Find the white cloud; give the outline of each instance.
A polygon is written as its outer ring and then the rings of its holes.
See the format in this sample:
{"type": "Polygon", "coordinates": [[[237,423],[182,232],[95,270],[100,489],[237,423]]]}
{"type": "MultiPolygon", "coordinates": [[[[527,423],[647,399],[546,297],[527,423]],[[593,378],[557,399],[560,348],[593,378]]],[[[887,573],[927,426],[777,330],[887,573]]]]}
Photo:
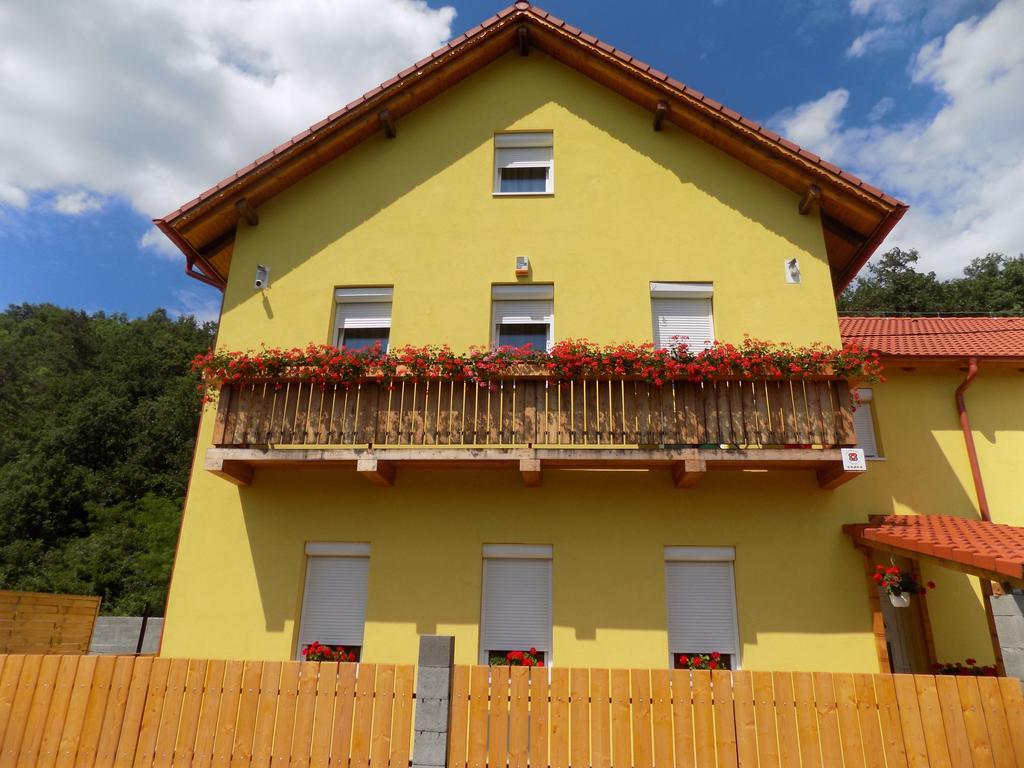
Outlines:
{"type": "Polygon", "coordinates": [[[171,261],[178,261],[183,258],[182,253],[163,232],[154,227],[147,229],[138,242],[140,248],[149,250],[156,255],[171,261]]]}
{"type": "Polygon", "coordinates": [[[25,191],[12,185],[0,181],[0,204],[5,204],[18,209],[23,209],[28,206],[29,198],[25,191]]]}
{"type": "Polygon", "coordinates": [[[83,190],[58,194],[53,203],[53,209],[62,214],[74,216],[97,211],[103,208],[103,199],[92,195],[83,190]]]}
{"type": "Polygon", "coordinates": [[[868,114],[867,117],[870,122],[878,122],[888,114],[892,110],[895,105],[895,101],[889,97],[883,97],[874,105],[868,114]]]}
{"type": "Polygon", "coordinates": [[[202,294],[186,289],[173,291],[178,304],[168,308],[168,313],[173,319],[192,314],[199,322],[218,321],[223,297],[220,293],[205,290],[202,294]]]}
{"type": "Polygon", "coordinates": [[[871,47],[876,47],[887,35],[887,30],[883,27],[877,27],[866,32],[856,37],[847,50],[846,55],[850,58],[859,58],[865,55],[871,47]]]}
{"type": "Polygon", "coordinates": [[[770,119],[769,123],[773,128],[793,142],[826,156],[835,154],[838,150],[841,115],[849,100],[849,92],[845,89],[834,89],[819,99],[779,113],[770,119]]]}
{"type": "Polygon", "coordinates": [[[69,210],[97,197],[122,196],[146,216],[162,215],[436,48],[450,36],[453,8],[430,9],[423,0],[109,0],[94,0],[89,3],[2,3],[0,9],[0,204],[26,207],[31,192],[77,189],[61,204],[69,210]]]}
{"type": "Polygon", "coordinates": [[[1016,255],[1024,250],[1024,135],[1024,50],[1019,41],[1019,31],[1024,28],[1024,0],[1003,0],[985,16],[960,22],[944,36],[923,45],[915,58],[911,73],[914,83],[934,90],[943,103],[933,117],[891,125],[845,126],[841,117],[847,101],[832,90],[820,99],[781,113],[769,121],[781,132],[911,204],[911,210],[882,247],[917,247],[921,252],[923,266],[947,277],[956,275],[970,259],[994,250],[1016,255]]]}

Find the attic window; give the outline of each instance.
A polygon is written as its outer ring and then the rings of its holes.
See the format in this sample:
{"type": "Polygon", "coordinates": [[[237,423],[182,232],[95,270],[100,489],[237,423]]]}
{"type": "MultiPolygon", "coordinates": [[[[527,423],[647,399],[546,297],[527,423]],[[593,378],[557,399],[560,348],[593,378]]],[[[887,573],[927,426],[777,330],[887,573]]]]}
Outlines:
{"type": "Polygon", "coordinates": [[[531,132],[495,134],[495,156],[494,195],[540,195],[553,193],[553,134],[549,132],[531,132]]]}

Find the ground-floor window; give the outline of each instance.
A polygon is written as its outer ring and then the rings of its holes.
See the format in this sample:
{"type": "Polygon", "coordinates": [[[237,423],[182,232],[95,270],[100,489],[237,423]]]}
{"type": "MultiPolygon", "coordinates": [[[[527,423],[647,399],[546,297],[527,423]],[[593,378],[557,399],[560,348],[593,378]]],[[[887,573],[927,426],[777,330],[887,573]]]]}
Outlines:
{"type": "Polygon", "coordinates": [[[665,560],[668,632],[672,666],[678,668],[736,669],[739,664],[739,648],[734,573],[735,550],[730,547],[674,547],[665,547],[665,560]]]}
{"type": "Polygon", "coordinates": [[[514,664],[518,665],[547,664],[551,661],[552,627],[551,600],[551,578],[552,548],[547,545],[485,545],[483,549],[483,578],[480,639],[480,661],[485,664],[514,664]]]}
{"type": "Polygon", "coordinates": [[[358,661],[362,652],[367,595],[370,545],[363,543],[311,542],[306,544],[307,567],[298,641],[296,652],[299,659],[303,658],[302,652],[315,644],[327,647],[326,656],[336,655],[337,660],[358,661]]]}

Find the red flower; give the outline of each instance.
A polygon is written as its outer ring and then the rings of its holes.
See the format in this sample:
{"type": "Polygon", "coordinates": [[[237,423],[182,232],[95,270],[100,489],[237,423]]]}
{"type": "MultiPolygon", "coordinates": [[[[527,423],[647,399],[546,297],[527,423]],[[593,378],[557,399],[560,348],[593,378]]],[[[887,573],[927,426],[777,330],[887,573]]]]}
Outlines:
{"type": "Polygon", "coordinates": [[[686,666],[689,662],[689,657],[686,655],[680,655],[678,658],[678,664],[686,666]]]}
{"type": "Polygon", "coordinates": [[[972,658],[967,658],[966,661],[967,664],[973,666],[977,664],[976,660],[972,658]]]}
{"type": "Polygon", "coordinates": [[[715,651],[710,654],[712,659],[716,661],[720,659],[720,653],[716,651],[715,651]]]}
{"type": "Polygon", "coordinates": [[[714,670],[718,668],[718,663],[713,660],[708,663],[709,670],[710,669],[714,670]]]}
{"type": "Polygon", "coordinates": [[[934,589],[936,588],[936,584],[932,581],[928,581],[926,586],[930,589],[934,589]]]}

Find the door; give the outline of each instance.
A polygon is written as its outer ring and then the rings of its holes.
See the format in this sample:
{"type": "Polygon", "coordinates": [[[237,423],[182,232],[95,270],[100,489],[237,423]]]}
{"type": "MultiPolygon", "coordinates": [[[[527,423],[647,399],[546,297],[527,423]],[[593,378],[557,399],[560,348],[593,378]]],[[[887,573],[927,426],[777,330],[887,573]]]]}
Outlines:
{"type": "MultiPolygon", "coordinates": [[[[886,639],[891,671],[897,673],[930,674],[932,671],[929,659],[920,595],[912,595],[909,607],[897,608],[892,605],[887,592],[879,588],[879,600],[885,627],[886,639]]],[[[895,558],[895,564],[905,571],[912,570],[912,562],[902,558],[895,558]]]]}

